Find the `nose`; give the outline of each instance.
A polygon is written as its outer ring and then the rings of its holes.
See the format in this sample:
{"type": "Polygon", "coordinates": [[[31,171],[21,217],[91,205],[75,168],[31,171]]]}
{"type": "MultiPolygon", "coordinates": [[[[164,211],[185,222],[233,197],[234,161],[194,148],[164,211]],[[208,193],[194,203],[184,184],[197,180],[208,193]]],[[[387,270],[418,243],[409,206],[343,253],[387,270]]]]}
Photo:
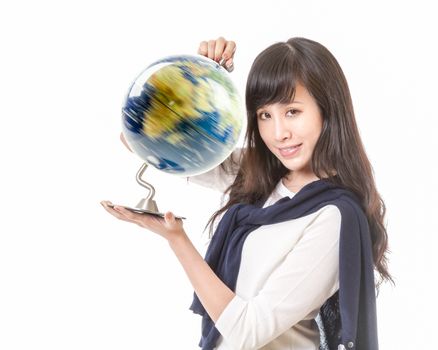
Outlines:
{"type": "Polygon", "coordinates": [[[274,118],[274,129],[275,137],[276,141],[280,142],[289,139],[291,136],[291,132],[289,128],[285,119],[286,118],[279,117],[278,118],[274,118]]]}

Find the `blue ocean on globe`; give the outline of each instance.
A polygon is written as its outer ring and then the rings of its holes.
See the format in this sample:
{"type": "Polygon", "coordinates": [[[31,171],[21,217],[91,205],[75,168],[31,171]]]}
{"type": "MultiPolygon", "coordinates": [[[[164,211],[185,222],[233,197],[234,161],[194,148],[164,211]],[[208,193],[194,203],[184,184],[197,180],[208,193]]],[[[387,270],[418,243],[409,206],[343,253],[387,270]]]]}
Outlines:
{"type": "Polygon", "coordinates": [[[162,171],[183,176],[191,176],[203,173],[213,168],[226,159],[237,145],[243,126],[243,110],[240,96],[227,71],[216,62],[200,55],[182,55],[166,57],[155,62],[148,67],[135,79],[128,92],[122,110],[122,129],[129,146],[144,161],[162,171]]]}

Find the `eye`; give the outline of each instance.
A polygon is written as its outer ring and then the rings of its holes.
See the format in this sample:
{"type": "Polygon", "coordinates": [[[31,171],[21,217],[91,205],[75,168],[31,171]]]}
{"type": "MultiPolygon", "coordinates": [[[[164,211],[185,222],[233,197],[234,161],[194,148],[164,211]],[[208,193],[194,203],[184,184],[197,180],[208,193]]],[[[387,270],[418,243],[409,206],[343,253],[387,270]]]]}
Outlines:
{"type": "Polygon", "coordinates": [[[300,111],[296,109],[290,109],[289,111],[288,109],[287,115],[296,116],[300,113],[300,111]]]}
{"type": "Polygon", "coordinates": [[[259,113],[258,117],[260,118],[258,119],[264,120],[269,118],[270,117],[269,113],[264,112],[260,112],[262,113],[259,113]]]}

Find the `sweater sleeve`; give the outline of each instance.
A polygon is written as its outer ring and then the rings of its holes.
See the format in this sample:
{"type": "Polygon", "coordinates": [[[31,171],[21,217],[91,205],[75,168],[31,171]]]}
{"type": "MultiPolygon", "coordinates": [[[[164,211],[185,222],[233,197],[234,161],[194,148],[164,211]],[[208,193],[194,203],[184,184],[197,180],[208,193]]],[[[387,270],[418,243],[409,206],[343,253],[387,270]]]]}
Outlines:
{"type": "Polygon", "coordinates": [[[303,234],[297,243],[268,278],[258,294],[251,298],[244,298],[236,294],[221,314],[215,325],[226,343],[232,348],[239,349],[257,349],[265,345],[305,318],[314,310],[319,310],[323,303],[339,289],[339,244],[341,217],[339,209],[335,206],[326,206],[305,230],[303,234]]]}
{"type": "Polygon", "coordinates": [[[220,164],[214,168],[204,173],[195,176],[187,177],[187,182],[193,183],[209,188],[222,192],[223,192],[233,183],[238,171],[240,162],[240,157],[242,153],[242,148],[237,148],[231,153],[229,157],[220,164]]]}

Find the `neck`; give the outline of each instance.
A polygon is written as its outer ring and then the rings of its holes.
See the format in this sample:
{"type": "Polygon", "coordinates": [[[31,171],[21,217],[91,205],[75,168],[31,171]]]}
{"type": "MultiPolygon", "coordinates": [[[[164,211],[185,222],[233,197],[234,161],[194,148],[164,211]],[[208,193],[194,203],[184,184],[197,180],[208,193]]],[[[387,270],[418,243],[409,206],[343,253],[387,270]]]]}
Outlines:
{"type": "Polygon", "coordinates": [[[301,188],[310,183],[319,179],[316,175],[312,173],[302,174],[298,174],[292,171],[291,171],[282,179],[284,186],[293,192],[298,192],[301,188]]]}

